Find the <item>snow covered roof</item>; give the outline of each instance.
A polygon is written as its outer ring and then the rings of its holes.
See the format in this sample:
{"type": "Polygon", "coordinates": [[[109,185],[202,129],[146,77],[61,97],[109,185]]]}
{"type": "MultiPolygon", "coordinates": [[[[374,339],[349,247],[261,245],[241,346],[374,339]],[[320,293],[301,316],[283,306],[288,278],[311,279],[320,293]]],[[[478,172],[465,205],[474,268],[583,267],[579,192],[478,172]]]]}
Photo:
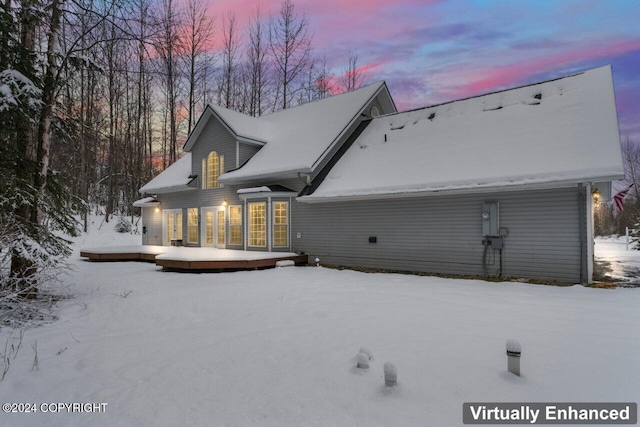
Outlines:
{"type": "Polygon", "coordinates": [[[188,185],[193,179],[191,169],[191,153],[187,153],[149,182],[139,189],[139,193],[165,193],[189,189],[188,185]]]}
{"type": "Polygon", "coordinates": [[[287,187],[280,185],[270,185],[268,186],[264,186],[238,189],[237,192],[238,196],[242,199],[258,198],[271,197],[294,197],[299,193],[287,187]]]}
{"type": "Polygon", "coordinates": [[[306,202],[377,197],[384,195],[403,195],[449,191],[465,191],[539,185],[544,186],[619,179],[624,177],[612,78],[610,66],[606,66],[563,78],[374,119],[332,169],[314,193],[297,199],[306,202]]]}
{"type": "Polygon", "coordinates": [[[136,207],[148,207],[159,206],[160,204],[156,197],[147,197],[140,199],[133,202],[133,206],[136,207]]]}
{"type": "MultiPolygon", "coordinates": [[[[354,91],[316,101],[255,118],[236,113],[229,114],[230,110],[223,111],[218,107],[211,107],[227,122],[228,126],[253,138],[267,142],[242,168],[221,175],[220,181],[226,183],[240,182],[259,178],[294,176],[299,172],[311,172],[319,161],[330,149],[363,111],[365,106],[382,91],[387,91],[385,82],[379,82],[354,91]]],[[[395,112],[395,107],[389,95],[389,106],[395,112]]]]}
{"type": "Polygon", "coordinates": [[[197,140],[199,135],[210,118],[214,115],[238,140],[263,146],[266,142],[266,137],[269,133],[268,125],[263,121],[258,118],[244,114],[216,105],[208,105],[204,112],[198,121],[193,131],[187,140],[183,148],[186,151],[190,151],[197,140]]]}

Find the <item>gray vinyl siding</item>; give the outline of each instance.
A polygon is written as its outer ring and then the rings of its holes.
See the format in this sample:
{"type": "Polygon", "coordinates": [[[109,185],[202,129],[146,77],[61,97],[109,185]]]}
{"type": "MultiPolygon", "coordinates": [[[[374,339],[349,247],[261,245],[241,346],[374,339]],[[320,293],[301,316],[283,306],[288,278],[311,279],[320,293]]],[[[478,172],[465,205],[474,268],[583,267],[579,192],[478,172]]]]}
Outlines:
{"type": "MultiPolygon", "coordinates": [[[[239,160],[238,167],[242,166],[245,163],[254,155],[258,152],[261,147],[244,143],[239,143],[239,160]]],[[[234,170],[236,168],[236,164],[234,161],[233,166],[234,170]]]]}
{"type": "MultiPolygon", "coordinates": [[[[499,202],[500,227],[507,227],[509,232],[505,240],[503,255],[503,277],[523,277],[576,283],[580,281],[581,252],[578,213],[578,188],[565,188],[548,190],[460,195],[312,204],[292,203],[292,250],[310,255],[310,260],[319,257],[322,263],[341,265],[447,274],[482,275],[483,245],[481,207],[483,202],[499,202]],[[369,237],[377,237],[377,243],[369,244],[369,237]]],[[[499,259],[496,251],[496,265],[488,267],[491,274],[497,272],[499,259]]]]}
{"type": "MultiPolygon", "coordinates": [[[[198,138],[191,151],[192,155],[192,172],[198,175],[198,189],[202,189],[202,159],[206,159],[211,151],[216,151],[219,156],[224,156],[225,160],[225,171],[235,169],[236,159],[236,140],[217,119],[211,118],[203,129],[198,138]]],[[[203,190],[206,191],[214,191],[218,189],[203,190]]]]}
{"type": "MultiPolygon", "coordinates": [[[[198,139],[192,148],[192,172],[198,176],[196,189],[191,190],[160,194],[157,197],[161,204],[162,210],[171,209],[182,209],[183,217],[183,244],[187,246],[201,246],[201,232],[204,223],[201,210],[199,210],[198,223],[198,244],[187,244],[188,208],[217,207],[223,204],[224,199],[228,200],[228,205],[242,205],[244,218],[244,205],[237,195],[237,190],[247,185],[227,185],[221,187],[202,190],[202,159],[206,159],[212,150],[225,157],[225,172],[235,168],[236,160],[236,141],[220,122],[212,118],[202,131],[198,139]]],[[[160,231],[155,244],[162,244],[162,214],[158,212],[160,231]]],[[[227,243],[229,236],[228,210],[225,223],[227,243]]],[[[241,249],[243,246],[226,245],[230,248],[241,249]]],[[[247,224],[243,223],[243,230],[247,224]]],[[[245,156],[250,151],[245,151],[245,156]]]]}
{"type": "Polygon", "coordinates": [[[146,233],[143,233],[142,238],[142,245],[162,245],[162,212],[155,212],[155,207],[142,207],[142,218],[143,226],[146,227],[146,233]]]}

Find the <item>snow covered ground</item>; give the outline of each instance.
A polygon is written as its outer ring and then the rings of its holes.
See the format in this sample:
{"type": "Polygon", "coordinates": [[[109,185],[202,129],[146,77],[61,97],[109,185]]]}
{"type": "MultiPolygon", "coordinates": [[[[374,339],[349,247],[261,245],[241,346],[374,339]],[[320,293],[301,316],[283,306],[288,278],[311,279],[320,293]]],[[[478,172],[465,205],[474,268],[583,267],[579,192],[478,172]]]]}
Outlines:
{"type": "Polygon", "coordinates": [[[606,238],[596,238],[595,254],[597,263],[602,280],[610,280],[618,283],[618,286],[633,287],[640,286],[640,251],[634,250],[635,244],[632,243],[628,245],[624,236],[620,237],[613,236],[606,238]]]}
{"type": "MultiPolygon", "coordinates": [[[[140,236],[112,234],[109,225],[78,238],[72,261],[75,271],[65,280],[76,298],[59,302],[59,321],[25,331],[22,346],[0,385],[0,401],[20,403],[108,403],[104,413],[0,413],[0,426],[130,426],[134,425],[277,426],[321,425],[326,426],[461,426],[463,402],[507,401],[512,402],[640,402],[640,288],[595,289],[580,286],[556,287],[518,283],[496,283],[390,274],[369,274],[312,267],[292,267],[258,271],[211,274],[166,273],[150,262],[95,263],[79,260],[78,248],[104,244],[123,245],[136,244],[140,236]],[[521,377],[506,373],[505,341],[514,338],[522,344],[521,377]],[[389,391],[384,388],[383,364],[389,360],[397,367],[399,386],[389,391]],[[364,345],[374,354],[368,370],[355,369],[357,352],[364,345]],[[38,369],[33,369],[35,352],[32,346],[37,342],[38,369]]],[[[17,344],[18,330],[0,329],[0,343],[17,344]]]]}

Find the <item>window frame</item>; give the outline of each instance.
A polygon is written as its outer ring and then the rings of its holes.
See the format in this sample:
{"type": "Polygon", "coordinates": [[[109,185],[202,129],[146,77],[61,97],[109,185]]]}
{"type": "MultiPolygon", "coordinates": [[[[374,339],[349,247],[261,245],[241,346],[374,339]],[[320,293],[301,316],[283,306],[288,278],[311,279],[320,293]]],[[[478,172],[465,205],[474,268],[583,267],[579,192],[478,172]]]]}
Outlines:
{"type": "Polygon", "coordinates": [[[207,189],[213,188],[218,188],[219,166],[219,154],[215,151],[211,151],[207,157],[207,189]]]}
{"type": "Polygon", "coordinates": [[[199,208],[187,208],[187,244],[199,244],[199,231],[198,227],[199,217],[199,208]],[[195,241],[190,240],[192,236],[191,232],[195,226],[195,231],[194,235],[195,237],[195,241]],[[192,215],[193,212],[195,212],[195,224],[191,222],[193,218],[192,215]]]}
{"type": "Polygon", "coordinates": [[[238,246],[243,246],[243,212],[242,205],[229,205],[229,235],[228,237],[229,245],[238,246]],[[234,229],[239,229],[239,243],[234,243],[233,239],[234,233],[234,229]],[[239,215],[237,216],[237,223],[233,220],[236,219],[232,214],[232,210],[237,207],[239,210],[239,215]]]}
{"type": "Polygon", "coordinates": [[[289,247],[289,201],[272,201],[272,248],[284,248],[289,247]],[[278,217],[276,213],[276,205],[284,205],[285,208],[284,221],[283,223],[277,223],[278,217]],[[277,238],[276,227],[284,227],[285,237],[284,239],[285,245],[277,244],[277,238]]]}
{"type": "Polygon", "coordinates": [[[254,248],[267,248],[267,202],[252,202],[248,204],[248,246],[254,248]],[[252,217],[253,213],[252,207],[256,207],[261,206],[264,214],[263,219],[261,226],[261,230],[254,230],[254,222],[252,217]],[[260,240],[264,243],[260,244],[251,244],[254,240],[252,233],[262,233],[262,235],[255,239],[256,241],[260,240]]]}

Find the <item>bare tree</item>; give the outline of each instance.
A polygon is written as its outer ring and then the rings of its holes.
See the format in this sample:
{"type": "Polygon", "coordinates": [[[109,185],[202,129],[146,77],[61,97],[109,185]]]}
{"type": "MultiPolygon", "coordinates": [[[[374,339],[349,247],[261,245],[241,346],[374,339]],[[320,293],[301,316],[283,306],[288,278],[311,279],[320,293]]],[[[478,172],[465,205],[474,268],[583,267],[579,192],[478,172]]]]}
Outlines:
{"type": "Polygon", "coordinates": [[[164,87],[165,103],[163,122],[163,169],[177,160],[177,146],[178,124],[177,116],[178,98],[178,80],[179,69],[177,63],[182,48],[179,35],[180,14],[172,0],[162,0],[158,20],[158,26],[163,30],[157,39],[155,47],[160,59],[159,72],[163,78],[164,87]]]}
{"type": "Polygon", "coordinates": [[[268,73],[269,75],[268,46],[264,39],[263,19],[258,5],[255,15],[251,18],[248,31],[249,41],[246,47],[246,52],[247,64],[246,71],[247,77],[246,82],[248,94],[248,100],[247,113],[253,116],[259,116],[263,114],[265,107],[269,82],[268,73]]]}
{"type": "Polygon", "coordinates": [[[190,134],[192,129],[195,124],[196,112],[196,106],[199,98],[203,96],[202,94],[197,95],[196,92],[202,81],[207,78],[206,72],[209,68],[211,57],[206,53],[213,38],[214,22],[207,14],[206,4],[204,0],[188,0],[186,4],[186,9],[185,14],[186,20],[186,24],[183,29],[183,38],[186,44],[184,59],[186,63],[188,75],[188,101],[187,110],[188,120],[187,133],[190,134]]]}
{"type": "Polygon", "coordinates": [[[296,93],[300,88],[295,85],[297,79],[307,71],[311,64],[312,38],[308,32],[308,20],[305,15],[300,16],[295,12],[295,8],[291,0],[286,0],[282,3],[279,15],[270,20],[269,31],[269,43],[275,66],[275,79],[277,103],[275,107],[288,108],[296,93]]]}
{"type": "Polygon", "coordinates": [[[349,92],[359,88],[363,85],[367,77],[366,73],[362,69],[359,65],[359,55],[357,50],[350,50],[349,52],[347,65],[345,66],[343,75],[340,78],[340,83],[344,92],[349,92]]]}
{"type": "Polygon", "coordinates": [[[322,99],[330,96],[334,94],[334,76],[328,67],[327,62],[325,57],[320,64],[318,72],[315,79],[315,90],[317,99],[322,99]]]}
{"type": "Polygon", "coordinates": [[[632,187],[636,199],[640,200],[640,148],[627,135],[622,143],[622,153],[625,172],[625,178],[628,183],[638,183],[632,187]]]}
{"type": "Polygon", "coordinates": [[[223,33],[222,64],[222,72],[220,78],[219,89],[220,104],[227,108],[233,108],[238,106],[235,96],[237,93],[239,59],[240,39],[237,25],[237,19],[234,13],[229,12],[223,20],[222,27],[223,33]]]}

